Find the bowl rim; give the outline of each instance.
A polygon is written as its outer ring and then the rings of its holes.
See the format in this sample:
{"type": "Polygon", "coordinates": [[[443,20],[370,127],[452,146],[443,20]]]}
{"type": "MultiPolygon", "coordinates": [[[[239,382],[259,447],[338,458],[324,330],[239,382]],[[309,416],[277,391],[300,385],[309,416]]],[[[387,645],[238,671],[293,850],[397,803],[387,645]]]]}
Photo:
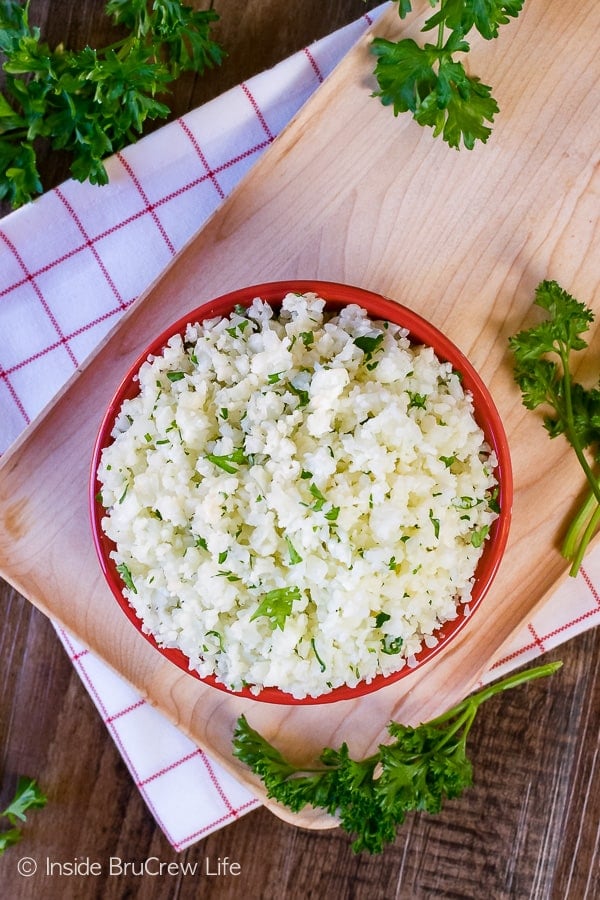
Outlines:
{"type": "Polygon", "coordinates": [[[504,555],[511,523],[513,496],[513,475],[508,439],[499,413],[488,388],[465,354],[435,325],[409,307],[382,294],[354,285],[316,279],[290,279],[259,283],[235,289],[203,303],[181,316],[160,332],[127,368],[104,413],[93,444],[89,480],[88,506],[94,548],[105,580],[121,609],[136,629],[163,657],[196,679],[231,696],[287,706],[318,705],[358,698],[396,683],[439,655],[467,625],[489,591],[504,555]],[[353,687],[342,685],[322,695],[297,698],[277,687],[264,687],[256,694],[248,686],[234,692],[213,675],[202,676],[190,667],[188,657],[179,649],[161,647],[153,636],[143,628],[142,621],[122,593],[123,584],[109,555],[115,544],[103,533],[101,525],[104,509],[98,498],[100,490],[97,472],[102,450],[110,441],[110,434],[117,414],[124,400],[135,395],[135,377],[141,366],[150,356],[158,355],[172,336],[182,333],[188,324],[230,314],[236,305],[249,306],[254,298],[259,298],[276,307],[288,292],[313,292],[325,300],[328,309],[339,309],[354,303],[366,309],[370,319],[390,321],[408,330],[410,343],[430,345],[440,360],[450,362],[454,370],[460,373],[464,387],[472,394],[474,415],[497,459],[496,474],[498,483],[500,512],[490,529],[490,535],[477,566],[474,590],[467,611],[461,609],[457,617],[444,623],[435,633],[438,642],[432,647],[423,646],[415,658],[414,666],[408,663],[391,675],[378,675],[353,687]]]}

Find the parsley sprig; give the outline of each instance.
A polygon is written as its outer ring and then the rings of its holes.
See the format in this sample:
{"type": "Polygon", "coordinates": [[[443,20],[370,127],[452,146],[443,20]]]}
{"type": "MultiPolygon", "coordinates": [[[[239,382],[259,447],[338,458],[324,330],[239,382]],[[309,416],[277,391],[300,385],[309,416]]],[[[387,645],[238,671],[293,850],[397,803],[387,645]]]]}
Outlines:
{"type": "Polygon", "coordinates": [[[388,732],[395,742],[381,745],[373,755],[361,761],[353,760],[345,743],[338,749],[324,748],[316,768],[298,768],[249,725],[244,714],[238,719],[233,740],[234,755],[247,765],[264,783],[269,797],[298,813],[308,804],[339,817],[341,827],[354,836],[353,851],[381,852],[386,844],[394,840],[397,826],[403,823],[406,813],[415,810],[437,813],[441,810],[444,800],[457,797],[472,784],[472,766],[466,755],[466,741],[480,705],[495,695],[534,679],[547,676],[555,672],[562,664],[558,661],[516,673],[469,696],[441,715],[414,728],[393,722],[388,725],[388,732]]]}
{"type": "Polygon", "coordinates": [[[547,312],[546,318],[538,324],[520,332],[509,339],[509,345],[514,355],[514,378],[521,390],[524,407],[532,410],[542,406],[549,408],[542,421],[551,439],[562,434],[572,446],[588,483],[588,493],[578,512],[571,520],[562,545],[563,556],[571,562],[570,576],[576,576],[588,545],[600,524],[600,480],[594,465],[600,463],[600,383],[588,389],[574,379],[571,370],[573,352],[585,349],[588,345],[583,336],[595,318],[592,311],[565,291],[557,282],[547,280],[540,283],[535,292],[535,304],[547,312]]]}
{"type": "Polygon", "coordinates": [[[210,35],[210,28],[219,16],[213,9],[196,10],[177,0],[108,0],[104,11],[126,33],[116,43],[101,49],[70,50],[61,45],[53,49],[41,39],[40,30],[29,23],[29,3],[22,4],[16,0],[1,0],[0,5],[0,57],[5,75],[4,90],[0,95],[0,199],[7,199],[14,208],[27,202],[43,190],[37,166],[36,148],[39,141],[48,142],[52,150],[66,151],[71,159],[70,172],[75,179],[103,185],[109,178],[102,160],[135,140],[142,131],[146,120],[166,117],[171,110],[155,96],[166,92],[170,83],[186,70],[200,72],[221,62],[224,53],[210,35]]]}
{"type": "MultiPolygon", "coordinates": [[[[439,136],[452,147],[459,149],[462,142],[466,148],[473,149],[476,140],[486,143],[491,132],[490,125],[499,109],[488,85],[482,83],[477,76],[469,75],[462,60],[456,55],[469,53],[470,47],[465,37],[474,29],[486,40],[496,39],[500,26],[518,17],[525,0],[430,0],[430,5],[440,8],[424,22],[422,33],[434,31],[436,35],[435,43],[419,44],[409,37],[396,42],[376,37],[372,44],[372,51],[378,58],[374,72],[379,88],[374,94],[385,106],[392,106],[394,115],[409,111],[420,125],[432,127],[434,136],[439,136]]],[[[398,5],[399,16],[404,19],[412,10],[411,0],[394,0],[398,5]]]]}
{"type": "Polygon", "coordinates": [[[0,856],[7,849],[22,839],[22,832],[17,823],[26,821],[26,813],[29,809],[42,807],[46,805],[47,799],[37,784],[35,780],[28,777],[22,776],[18,781],[14,797],[10,804],[0,814],[0,818],[7,819],[11,827],[0,832],[0,856]]]}

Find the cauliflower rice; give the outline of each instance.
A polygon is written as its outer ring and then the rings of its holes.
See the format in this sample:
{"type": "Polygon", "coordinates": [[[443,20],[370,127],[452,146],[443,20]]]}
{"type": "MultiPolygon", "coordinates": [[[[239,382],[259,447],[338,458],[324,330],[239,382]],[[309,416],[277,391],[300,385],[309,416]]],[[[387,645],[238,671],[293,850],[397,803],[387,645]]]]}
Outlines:
{"type": "Polygon", "coordinates": [[[475,570],[497,510],[496,460],[474,418],[472,399],[449,363],[440,361],[429,346],[411,345],[406,330],[387,322],[373,321],[355,304],[332,316],[316,294],[289,294],[278,313],[258,297],[248,309],[188,326],[185,335],[172,336],[161,355],[149,358],[139,370],[139,395],[124,401],[98,469],[104,515],[101,527],[117,548],[111,553],[123,579],[123,594],[160,646],[180,649],[200,676],[213,675],[229,689],[277,687],[299,699],[398,672],[425,646],[434,646],[440,625],[468,611],[475,570]]]}

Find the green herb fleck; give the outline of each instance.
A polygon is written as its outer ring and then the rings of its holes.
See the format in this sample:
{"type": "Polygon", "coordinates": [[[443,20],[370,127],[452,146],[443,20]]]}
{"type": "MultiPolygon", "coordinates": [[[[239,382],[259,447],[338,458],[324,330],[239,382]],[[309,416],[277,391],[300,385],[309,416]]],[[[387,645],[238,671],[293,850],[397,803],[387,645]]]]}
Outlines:
{"type": "Polygon", "coordinates": [[[243,464],[247,464],[248,460],[242,448],[236,448],[231,454],[223,455],[207,454],[206,458],[211,462],[225,471],[230,474],[234,474],[238,471],[238,467],[243,464]]]}
{"type": "Polygon", "coordinates": [[[216,575],[220,577],[224,577],[230,582],[236,582],[242,579],[240,577],[230,570],[219,570],[216,575]]]}
{"type": "Polygon", "coordinates": [[[409,409],[413,408],[422,409],[426,408],[427,395],[414,392],[408,391],[409,399],[409,409]]]}
{"type": "Polygon", "coordinates": [[[488,534],[490,529],[490,525],[484,525],[480,529],[476,529],[471,533],[470,540],[471,543],[474,548],[480,548],[483,544],[488,534]]]}
{"type": "Polygon", "coordinates": [[[120,575],[123,581],[127,588],[131,590],[133,593],[137,594],[137,590],[134,583],[130,570],[125,563],[121,563],[116,566],[116,570],[120,575]]]}
{"type": "Polygon", "coordinates": [[[324,672],[326,669],[326,665],[320,656],[317,650],[315,640],[313,637],[310,642],[312,648],[316,658],[319,664],[321,672],[324,672]]]}
{"type": "Polygon", "coordinates": [[[272,629],[279,628],[283,631],[287,617],[292,613],[293,602],[299,600],[301,595],[300,590],[296,585],[291,587],[277,588],[266,593],[263,597],[256,610],[251,617],[250,622],[260,617],[264,616],[270,619],[272,629]]]}
{"type": "MultiPolygon", "coordinates": [[[[206,632],[206,637],[211,636],[215,637],[219,645],[219,652],[223,652],[224,646],[223,637],[221,633],[215,630],[210,630],[206,632]]],[[[208,652],[208,649],[205,645],[204,652],[208,652]]]]}
{"type": "Polygon", "coordinates": [[[285,538],[287,544],[289,555],[289,559],[290,565],[294,565],[302,562],[302,558],[293,545],[289,537],[287,535],[285,538]]]}
{"type": "Polygon", "coordinates": [[[312,483],[309,488],[311,494],[315,499],[316,501],[311,508],[314,511],[320,511],[327,500],[320,490],[316,484],[312,483]]]}
{"type": "Polygon", "coordinates": [[[489,510],[499,515],[501,509],[499,497],[499,487],[495,487],[486,497],[489,510]]]}
{"type": "Polygon", "coordinates": [[[288,382],[287,389],[296,396],[298,397],[298,407],[302,408],[308,405],[310,401],[309,391],[307,390],[296,387],[292,382],[288,382]]]}
{"type": "Polygon", "coordinates": [[[324,514],[324,518],[330,522],[336,522],[338,518],[340,510],[340,507],[332,506],[330,510],[324,514]]]}
{"type": "Polygon", "coordinates": [[[478,505],[480,501],[475,498],[467,496],[463,496],[459,497],[453,498],[452,503],[453,506],[459,509],[471,509],[478,505]]]}
{"type": "Polygon", "coordinates": [[[249,319],[244,318],[238,322],[234,325],[225,329],[230,336],[234,338],[238,335],[236,334],[242,335],[246,328],[249,324],[249,319]]]}
{"type": "Polygon", "coordinates": [[[35,780],[22,775],[18,780],[14,796],[11,802],[0,814],[0,818],[7,819],[12,827],[0,832],[0,856],[10,847],[22,840],[22,829],[17,827],[18,821],[26,822],[26,812],[31,809],[44,807],[47,802],[47,798],[42,792],[35,780]]]}
{"type": "Polygon", "coordinates": [[[403,641],[402,637],[399,636],[395,637],[391,637],[390,635],[386,635],[381,641],[381,648],[382,652],[388,655],[396,655],[401,652],[403,641]]]}
{"type": "Polygon", "coordinates": [[[383,333],[379,333],[375,335],[364,334],[353,339],[353,343],[368,356],[372,356],[373,353],[377,351],[384,339],[383,333]]]}
{"type": "Polygon", "coordinates": [[[439,458],[441,462],[443,462],[446,468],[450,468],[455,461],[456,463],[457,457],[454,455],[450,456],[440,456],[439,458]]]}

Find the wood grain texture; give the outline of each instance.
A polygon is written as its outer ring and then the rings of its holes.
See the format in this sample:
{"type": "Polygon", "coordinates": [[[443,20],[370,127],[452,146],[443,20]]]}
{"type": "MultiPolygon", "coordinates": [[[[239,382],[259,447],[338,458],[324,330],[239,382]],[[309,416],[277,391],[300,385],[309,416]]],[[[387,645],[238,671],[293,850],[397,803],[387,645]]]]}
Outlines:
{"type": "MultiPolygon", "coordinates": [[[[337,831],[315,832],[292,828],[263,809],[188,851],[185,858],[227,854],[242,861],[245,882],[203,884],[203,897],[279,896],[416,897],[473,897],[488,892],[495,897],[589,897],[597,880],[597,801],[590,787],[597,768],[598,707],[597,674],[587,660],[597,658],[598,638],[588,634],[565,648],[569,663],[558,683],[532,686],[486,711],[475,736],[475,766],[483,781],[438,819],[413,818],[382,860],[355,859],[348,853],[348,839],[337,831]],[[566,822],[568,840],[560,844],[561,825],[566,822]]],[[[402,134],[399,169],[407,171],[405,187],[381,186],[372,157],[371,121],[356,147],[368,193],[346,184],[335,196],[335,210],[360,229],[347,228],[345,242],[327,232],[330,222],[307,223],[298,254],[283,273],[269,258],[259,263],[268,277],[304,274],[316,251],[322,275],[363,282],[380,289],[410,286],[410,293],[440,325],[459,334],[476,365],[486,362],[490,386],[500,394],[509,377],[498,344],[489,364],[477,337],[489,319],[505,335],[523,320],[526,298],[539,275],[567,272],[573,290],[588,291],[593,279],[589,263],[596,243],[593,191],[584,188],[592,174],[591,148],[598,138],[572,146],[566,124],[561,128],[559,167],[542,137],[531,148],[531,136],[541,127],[547,136],[553,116],[535,122],[519,136],[524,146],[511,147],[510,160],[494,154],[494,165],[503,165],[504,178],[515,178],[517,229],[510,199],[503,196],[492,222],[487,221],[499,183],[481,177],[465,199],[455,187],[466,179],[466,163],[454,160],[451,184],[438,172],[444,156],[410,123],[383,124],[378,106],[367,108],[396,148],[396,135],[402,134]],[[459,197],[458,222],[444,220],[446,256],[421,219],[411,214],[411,193],[423,202],[423,216],[433,217],[455,192],[459,197]],[[447,263],[471,226],[482,267],[452,272],[447,263]],[[455,295],[480,298],[494,294],[495,304],[462,328],[474,302],[455,311],[455,295]],[[538,211],[521,196],[531,179],[543,201],[538,211]],[[387,272],[382,273],[374,246],[383,246],[387,272]],[[429,155],[428,178],[418,182],[429,155]]],[[[143,858],[153,852],[166,859],[172,856],[146,811],[44,619],[6,587],[7,627],[3,634],[8,684],[3,696],[4,788],[8,797],[11,779],[26,761],[54,784],[55,826],[39,815],[27,835],[37,850],[68,858],[76,853],[143,858]],[[81,745],[82,759],[73,761],[67,750],[81,745]]],[[[194,883],[105,881],[100,885],[61,883],[60,896],[145,896],[196,896],[194,883]]],[[[265,222],[251,207],[231,204],[207,240],[212,254],[247,227],[265,222]]],[[[560,105],[581,124],[593,121],[592,82],[584,78],[578,102],[567,84],[560,105]]],[[[11,553],[20,530],[28,527],[27,496],[2,497],[5,526],[11,526],[11,553]]],[[[514,27],[510,37],[517,45],[505,75],[493,79],[504,91],[504,104],[524,102],[521,91],[511,98],[511,74],[529,42],[519,43],[514,27]]],[[[520,479],[529,484],[523,510],[538,496],[538,473],[548,454],[542,444],[540,457],[516,470],[520,479]]],[[[134,650],[132,667],[148,666],[147,687],[163,701],[158,684],[164,672],[150,670],[153,664],[142,641],[134,650]]],[[[548,74],[534,51],[527,78],[538,102],[543,93],[542,76],[548,74]]],[[[5,857],[0,864],[14,897],[32,896],[5,857]]],[[[172,684],[176,717],[190,702],[189,679],[178,679],[172,684]]],[[[281,19],[280,4],[250,2],[259,23],[281,19]]],[[[19,585],[38,598],[43,594],[43,575],[19,572],[19,585]]],[[[78,610],[75,624],[81,634],[95,633],[97,623],[88,611],[78,610]]],[[[546,535],[555,535],[563,498],[557,498],[548,518],[546,535]]],[[[557,3],[551,3],[542,25],[561,29],[557,3]]],[[[507,408],[508,423],[516,433],[523,423],[516,403],[507,408]]],[[[534,572],[522,589],[528,605],[538,584],[534,572]]],[[[74,585],[92,559],[87,555],[70,574],[74,585]]],[[[119,635],[121,657],[131,650],[130,635],[119,635]]],[[[578,3],[571,13],[580,30],[585,4],[578,3]]],[[[331,152],[321,162],[332,171],[339,162],[331,152]]],[[[349,20],[357,15],[356,4],[342,4],[349,20]]],[[[281,165],[295,159],[291,140],[281,165]]],[[[321,117],[316,124],[320,135],[332,124],[321,117]]],[[[49,565],[63,576],[58,553],[49,565]]],[[[582,70],[594,63],[589,54],[580,59],[582,70]]],[[[271,46],[276,31],[268,31],[263,44],[271,46]]],[[[319,9],[309,2],[313,25],[319,9]]],[[[125,345],[123,361],[136,349],[125,345]]],[[[550,555],[552,573],[559,561],[550,555]]],[[[61,446],[55,435],[50,450],[61,446]]],[[[44,543],[28,546],[36,553],[44,543]]]]}

